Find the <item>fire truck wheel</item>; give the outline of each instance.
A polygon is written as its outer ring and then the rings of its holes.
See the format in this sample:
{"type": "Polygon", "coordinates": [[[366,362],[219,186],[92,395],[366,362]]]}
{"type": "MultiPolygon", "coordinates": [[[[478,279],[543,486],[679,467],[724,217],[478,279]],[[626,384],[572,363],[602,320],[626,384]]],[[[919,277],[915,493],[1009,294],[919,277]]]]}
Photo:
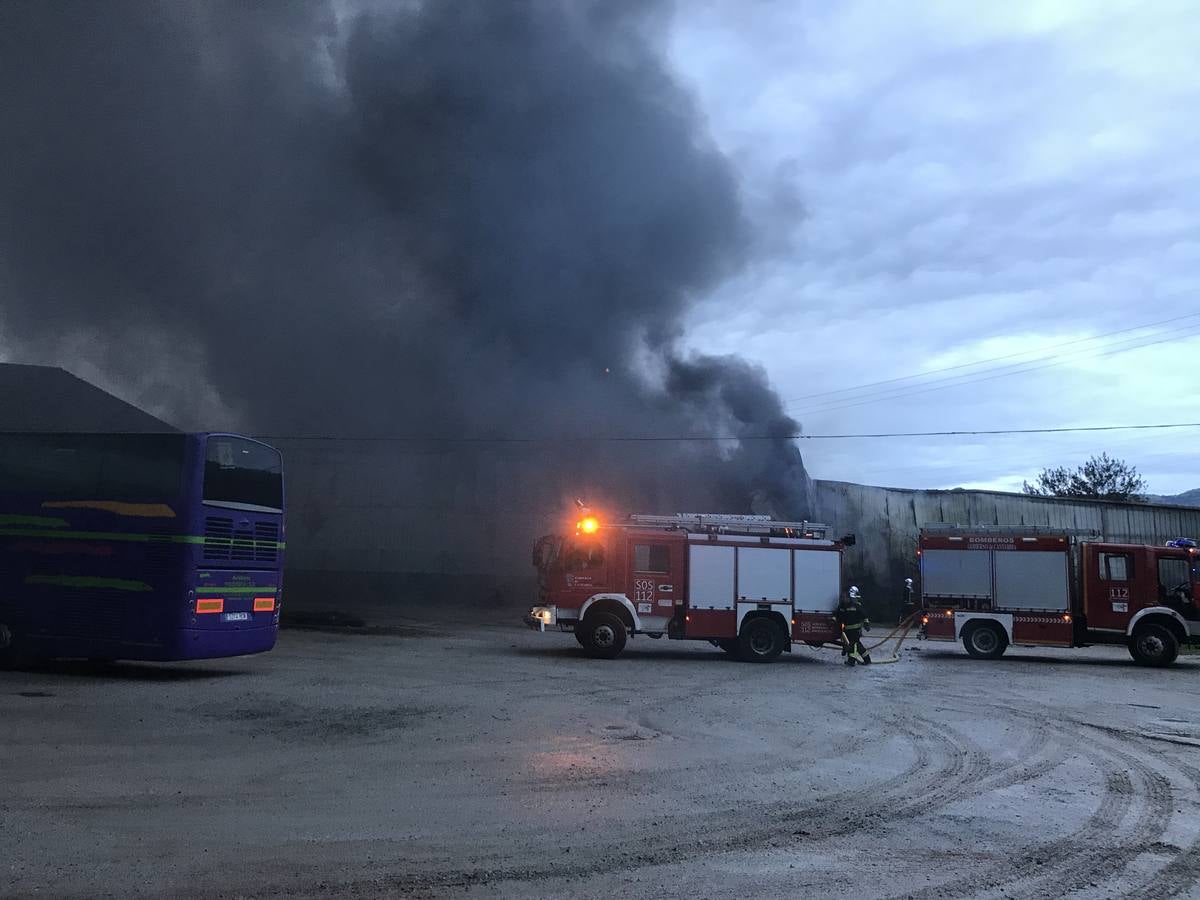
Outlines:
{"type": "Polygon", "coordinates": [[[749,620],[743,627],[738,642],[740,658],[746,661],[757,662],[770,662],[781,654],[784,648],[786,637],[779,626],[769,618],[761,617],[749,620]]]}
{"type": "Polygon", "coordinates": [[[1175,661],[1179,650],[1179,642],[1176,636],[1165,626],[1153,623],[1144,623],[1136,628],[1129,643],[1129,649],[1132,657],[1139,665],[1159,667],[1167,666],[1175,661]]]}
{"type": "Polygon", "coordinates": [[[627,641],[627,633],[624,624],[618,616],[605,612],[595,612],[588,615],[583,622],[583,637],[582,644],[587,653],[594,658],[613,659],[621,653],[627,641]]]}
{"type": "Polygon", "coordinates": [[[1007,647],[1007,639],[1005,634],[998,625],[988,622],[970,623],[963,631],[962,638],[965,649],[971,657],[982,659],[996,659],[1003,655],[1007,647]]]}

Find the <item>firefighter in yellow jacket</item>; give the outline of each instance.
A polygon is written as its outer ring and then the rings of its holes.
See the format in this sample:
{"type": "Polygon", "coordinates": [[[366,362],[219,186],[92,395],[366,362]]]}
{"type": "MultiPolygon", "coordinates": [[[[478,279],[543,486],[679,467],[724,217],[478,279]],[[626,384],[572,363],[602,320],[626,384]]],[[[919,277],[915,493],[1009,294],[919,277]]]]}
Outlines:
{"type": "Polygon", "coordinates": [[[871,664],[870,655],[862,644],[861,637],[864,631],[870,631],[870,621],[861,602],[860,592],[856,586],[852,586],[837,608],[835,616],[841,630],[846,666],[853,666],[857,663],[871,664]]]}

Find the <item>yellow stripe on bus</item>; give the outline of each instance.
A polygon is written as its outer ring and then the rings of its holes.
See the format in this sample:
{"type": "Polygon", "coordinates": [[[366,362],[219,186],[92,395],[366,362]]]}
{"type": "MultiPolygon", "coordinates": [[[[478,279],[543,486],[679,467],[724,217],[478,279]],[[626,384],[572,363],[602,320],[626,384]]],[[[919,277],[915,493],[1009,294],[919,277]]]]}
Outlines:
{"type": "Polygon", "coordinates": [[[133,503],[117,501],[75,500],[71,501],[47,501],[42,503],[42,508],[49,509],[90,509],[110,512],[122,516],[150,518],[175,518],[176,514],[172,508],[165,504],[157,503],[133,503]]]}

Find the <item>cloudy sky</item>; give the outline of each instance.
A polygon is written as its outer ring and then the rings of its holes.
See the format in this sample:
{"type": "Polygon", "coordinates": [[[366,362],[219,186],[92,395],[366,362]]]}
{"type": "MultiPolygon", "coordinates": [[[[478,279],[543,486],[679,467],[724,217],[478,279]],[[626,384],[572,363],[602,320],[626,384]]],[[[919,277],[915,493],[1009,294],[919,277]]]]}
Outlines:
{"type": "MultiPolygon", "coordinates": [[[[503,434],[593,428],[598,420],[617,433],[775,433],[776,399],[733,354],[761,366],[807,435],[1058,428],[1200,421],[1195,384],[1200,348],[1200,23],[1189,0],[1039,2],[707,0],[516,4],[339,0],[269,4],[108,3],[104,6],[0,3],[0,106],[15,140],[0,149],[0,360],[59,363],[172,420],[211,427],[324,428],[339,432],[503,434]],[[420,385],[381,404],[361,383],[420,385]]],[[[1155,494],[1200,487],[1194,430],[801,441],[812,476],[900,486],[1017,488],[1040,470],[1106,450],[1138,466],[1155,494]]],[[[779,481],[773,462],[750,479],[779,481]]]]}
{"type": "MultiPolygon", "coordinates": [[[[812,434],[1055,427],[1200,421],[1195,364],[1200,357],[1200,22],[1189,2],[885,3],[689,0],[678,5],[670,46],[674,63],[698,95],[721,147],[736,161],[747,200],[765,234],[766,258],[695,309],[688,334],[704,350],[740,353],[763,364],[805,431],[812,434]],[[848,389],[932,371],[940,374],[856,390],[848,389]]],[[[801,445],[813,476],[902,486],[1018,488],[1044,465],[1076,463],[1103,449],[1137,464],[1157,494],[1200,486],[1193,431],[868,441],[810,441],[801,445]]]]}

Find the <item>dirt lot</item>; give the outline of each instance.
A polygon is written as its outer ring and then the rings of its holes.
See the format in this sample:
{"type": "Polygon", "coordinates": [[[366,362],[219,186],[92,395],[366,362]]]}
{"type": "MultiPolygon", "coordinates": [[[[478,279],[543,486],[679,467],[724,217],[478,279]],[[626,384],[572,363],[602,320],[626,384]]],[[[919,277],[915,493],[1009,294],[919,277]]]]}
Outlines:
{"type": "Polygon", "coordinates": [[[30,673],[0,673],[0,894],[7,896],[189,895],[658,896],[1057,897],[1061,896],[1200,897],[1200,656],[1164,672],[1134,668],[1122,650],[1017,651],[998,662],[974,662],[946,644],[920,644],[898,664],[847,671],[832,653],[803,649],[769,667],[735,663],[707,645],[637,639],[617,662],[585,660],[571,637],[500,626],[449,633],[420,627],[372,636],[286,631],[276,651],[263,657],[176,666],[122,664],[98,671],[70,663],[30,673]]]}

